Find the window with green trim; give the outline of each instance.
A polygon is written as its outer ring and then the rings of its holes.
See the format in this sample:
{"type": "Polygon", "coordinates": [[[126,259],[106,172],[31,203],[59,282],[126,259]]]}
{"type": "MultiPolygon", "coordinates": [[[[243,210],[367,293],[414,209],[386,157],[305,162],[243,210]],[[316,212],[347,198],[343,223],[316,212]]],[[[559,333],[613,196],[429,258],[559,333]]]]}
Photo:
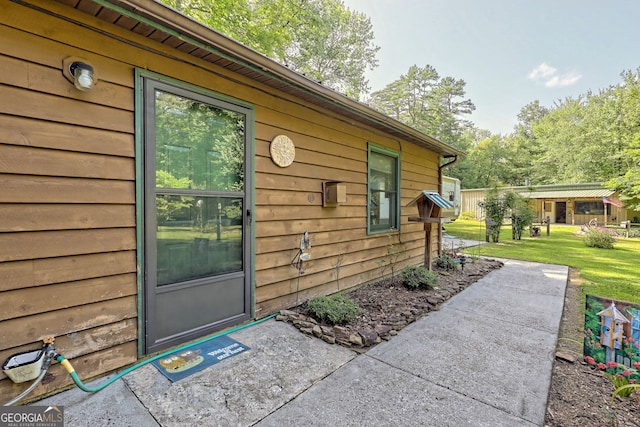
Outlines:
{"type": "Polygon", "coordinates": [[[372,233],[392,231],[398,231],[399,225],[400,199],[399,195],[400,181],[400,157],[399,153],[385,148],[369,145],[368,156],[368,232],[372,233]]]}

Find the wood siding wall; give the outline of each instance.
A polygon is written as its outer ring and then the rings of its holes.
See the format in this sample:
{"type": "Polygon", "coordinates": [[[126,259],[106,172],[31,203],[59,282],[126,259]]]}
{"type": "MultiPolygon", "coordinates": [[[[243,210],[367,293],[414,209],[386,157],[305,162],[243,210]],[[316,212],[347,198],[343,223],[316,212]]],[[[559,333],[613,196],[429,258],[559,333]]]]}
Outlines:
{"type": "MultiPolygon", "coordinates": [[[[175,50],[167,53],[166,47],[53,2],[33,0],[43,8],[87,25],[81,26],[12,2],[0,2],[0,219],[0,361],[18,351],[33,349],[44,336],[55,335],[57,349],[71,360],[81,378],[88,379],[134,362],[137,358],[137,284],[136,280],[134,71],[136,66],[245,101],[255,105],[255,283],[256,317],[261,317],[315,295],[330,293],[376,279],[388,257],[389,244],[402,251],[394,268],[421,263],[424,257],[424,225],[407,222],[414,209],[403,207],[423,189],[438,190],[437,154],[345,120],[340,117],[175,50]],[[401,233],[366,235],[367,144],[371,142],[401,152],[401,233]],[[69,56],[81,57],[94,65],[100,83],[90,92],[78,92],[62,75],[62,60],[69,56]],[[296,144],[296,161],[288,168],[279,168],[269,158],[269,141],[278,134],[287,134],[296,144]],[[347,185],[348,202],[336,208],[322,208],[322,181],[341,181],[347,185]],[[305,230],[311,232],[312,256],[303,275],[290,265],[305,230]]],[[[32,397],[72,384],[68,374],[57,364],[52,367],[45,385],[38,386],[32,397]]],[[[29,385],[15,385],[0,372],[0,401],[8,401],[29,385]]]]}
{"type": "MultiPolygon", "coordinates": [[[[0,166],[0,361],[17,352],[33,348],[47,335],[55,335],[57,348],[69,358],[84,378],[101,374],[135,361],[137,357],[137,314],[133,74],[130,66],[70,45],[81,35],[71,25],[9,2],[3,2],[0,6],[0,166]],[[62,59],[68,56],[79,56],[95,62],[100,72],[101,83],[92,92],[82,93],[76,90],[62,75],[62,59]]],[[[58,364],[50,369],[51,376],[34,392],[34,396],[70,384],[70,378],[58,364]]],[[[15,385],[0,372],[0,401],[8,401],[30,384],[15,385]]]]}
{"type": "Polygon", "coordinates": [[[485,190],[461,190],[461,213],[465,213],[472,212],[474,213],[475,218],[482,218],[484,215],[484,211],[479,205],[480,202],[484,201],[485,194],[485,190]]]}

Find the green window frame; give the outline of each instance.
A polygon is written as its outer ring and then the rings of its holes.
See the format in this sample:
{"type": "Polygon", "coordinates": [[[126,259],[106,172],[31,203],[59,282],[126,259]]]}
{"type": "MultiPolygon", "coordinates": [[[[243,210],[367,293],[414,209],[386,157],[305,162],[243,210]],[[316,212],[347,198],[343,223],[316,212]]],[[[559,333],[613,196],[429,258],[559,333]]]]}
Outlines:
{"type": "Polygon", "coordinates": [[[368,234],[373,234],[389,232],[398,232],[400,225],[400,153],[374,144],[369,144],[368,148],[367,211],[367,228],[368,234]]]}

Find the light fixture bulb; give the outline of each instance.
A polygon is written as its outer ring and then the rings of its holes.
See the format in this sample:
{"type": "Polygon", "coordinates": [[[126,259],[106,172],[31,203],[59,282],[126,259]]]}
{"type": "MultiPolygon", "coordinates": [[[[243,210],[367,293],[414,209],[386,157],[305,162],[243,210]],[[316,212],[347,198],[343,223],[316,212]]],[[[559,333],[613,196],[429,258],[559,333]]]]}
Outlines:
{"type": "Polygon", "coordinates": [[[87,91],[92,89],[95,83],[94,78],[94,71],[93,67],[85,63],[79,62],[73,62],[70,66],[70,71],[74,78],[74,86],[79,90],[83,91],[87,91]]]}

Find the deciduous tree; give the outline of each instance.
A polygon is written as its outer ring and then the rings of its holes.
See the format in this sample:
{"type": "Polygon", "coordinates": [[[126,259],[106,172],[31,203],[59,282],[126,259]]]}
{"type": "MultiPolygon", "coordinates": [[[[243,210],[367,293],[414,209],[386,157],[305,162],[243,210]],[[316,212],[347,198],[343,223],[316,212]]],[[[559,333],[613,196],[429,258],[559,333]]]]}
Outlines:
{"type": "Polygon", "coordinates": [[[370,90],[365,74],[365,70],[375,68],[378,64],[376,57],[379,47],[373,43],[374,35],[370,19],[363,14],[346,8],[340,0],[162,0],[167,4],[224,34],[248,46],[333,89],[344,93],[357,100],[370,90]]]}

